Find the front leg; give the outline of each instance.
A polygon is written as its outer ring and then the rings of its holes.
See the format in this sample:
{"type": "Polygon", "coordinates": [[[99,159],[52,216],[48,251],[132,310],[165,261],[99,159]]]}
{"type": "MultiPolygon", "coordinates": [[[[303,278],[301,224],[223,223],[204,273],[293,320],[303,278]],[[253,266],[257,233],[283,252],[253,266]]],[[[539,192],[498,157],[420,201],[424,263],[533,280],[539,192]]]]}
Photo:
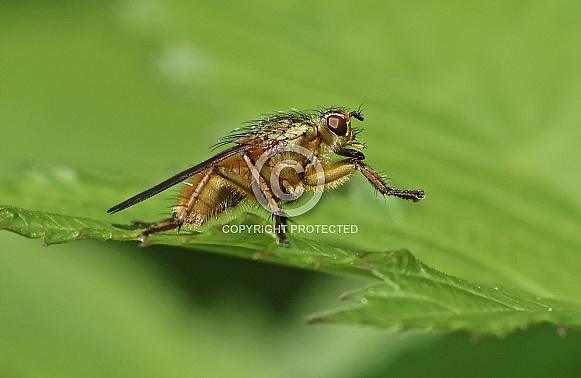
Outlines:
{"type": "MultiPolygon", "coordinates": [[[[324,168],[325,178],[323,190],[334,188],[346,181],[352,173],[356,170],[360,171],[372,184],[376,188],[384,195],[395,196],[404,199],[416,202],[424,198],[425,194],[423,190],[414,190],[396,189],[388,186],[380,175],[368,166],[358,159],[351,158],[336,162],[324,168]]],[[[312,191],[320,190],[317,184],[317,172],[313,166],[309,165],[306,170],[303,182],[306,188],[312,191]]]]}
{"type": "Polygon", "coordinates": [[[417,190],[397,189],[390,187],[386,184],[381,176],[370,167],[362,162],[356,160],[354,163],[356,169],[360,171],[382,194],[396,197],[416,202],[420,200],[425,198],[425,194],[423,190],[417,190]]]}

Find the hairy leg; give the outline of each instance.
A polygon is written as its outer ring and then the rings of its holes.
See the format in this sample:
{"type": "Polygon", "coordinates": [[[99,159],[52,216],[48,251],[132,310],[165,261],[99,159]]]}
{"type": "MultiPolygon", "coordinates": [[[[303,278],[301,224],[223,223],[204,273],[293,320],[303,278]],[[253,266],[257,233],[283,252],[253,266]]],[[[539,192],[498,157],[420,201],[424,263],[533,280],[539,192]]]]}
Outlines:
{"type": "MultiPolygon", "coordinates": [[[[324,177],[323,189],[333,188],[345,182],[354,171],[360,171],[368,180],[376,188],[384,195],[393,196],[416,202],[424,198],[425,194],[423,190],[416,190],[398,189],[389,187],[381,176],[370,167],[359,160],[350,158],[336,162],[324,168],[325,178],[324,177]]],[[[318,175],[313,165],[309,165],[306,170],[305,176],[303,181],[306,187],[311,190],[317,190],[318,175]]]]}

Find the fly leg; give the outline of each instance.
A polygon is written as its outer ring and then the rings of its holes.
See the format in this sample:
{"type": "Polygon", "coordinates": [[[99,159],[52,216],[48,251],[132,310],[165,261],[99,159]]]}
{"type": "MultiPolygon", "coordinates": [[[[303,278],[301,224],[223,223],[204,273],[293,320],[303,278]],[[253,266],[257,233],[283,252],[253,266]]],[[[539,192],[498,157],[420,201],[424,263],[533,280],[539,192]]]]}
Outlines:
{"type": "MultiPolygon", "coordinates": [[[[260,190],[267,202],[271,213],[275,218],[275,225],[278,238],[277,242],[279,245],[288,246],[289,244],[284,232],[284,228],[286,228],[286,215],[282,209],[278,205],[270,189],[263,178],[257,170],[249,157],[245,154],[242,155],[246,164],[251,173],[253,181],[258,183],[260,190]]],[[[257,199],[260,203],[260,199],[257,199]]]]}
{"type": "MultiPolygon", "coordinates": [[[[252,164],[252,168],[249,167],[250,171],[250,178],[233,170],[222,167],[216,167],[216,173],[228,182],[228,185],[235,189],[246,197],[255,197],[255,196],[252,190],[252,178],[256,177],[253,172],[256,170],[252,164]]],[[[283,211],[275,203],[275,209],[278,209],[278,213],[273,213],[275,221],[275,228],[278,239],[278,245],[288,246],[289,244],[284,232],[287,225],[287,217],[282,214],[278,215],[283,211]]],[[[264,191],[263,186],[259,186],[267,199],[270,194],[271,199],[274,200],[270,193],[270,189],[266,186],[266,192],[264,191]]],[[[259,178],[258,182],[260,183],[261,176],[258,176],[259,178]]]]}
{"type": "Polygon", "coordinates": [[[186,221],[193,205],[199,198],[200,194],[210,179],[215,170],[209,168],[204,174],[185,204],[175,207],[172,218],[167,219],[154,223],[149,223],[135,222],[137,226],[152,227],[141,233],[137,238],[143,243],[149,235],[177,228],[179,229],[186,221]]]}
{"type": "Polygon", "coordinates": [[[150,234],[161,232],[177,228],[182,226],[174,221],[176,220],[169,218],[171,219],[166,219],[161,221],[152,223],[134,222],[135,225],[139,227],[152,227],[138,235],[138,240],[143,243],[150,234]]]}
{"type": "Polygon", "coordinates": [[[407,200],[412,200],[414,203],[425,198],[425,192],[422,190],[417,190],[397,189],[390,187],[386,184],[381,176],[370,167],[359,161],[355,161],[355,168],[361,172],[382,194],[386,195],[393,196],[407,200]]]}
{"type": "Polygon", "coordinates": [[[275,215],[275,227],[278,238],[277,243],[280,245],[288,247],[289,245],[288,239],[286,237],[284,232],[287,226],[287,217],[278,215],[275,215]]]}
{"type": "MultiPolygon", "coordinates": [[[[351,158],[342,160],[334,163],[324,168],[325,177],[322,189],[326,189],[333,188],[345,182],[354,171],[358,170],[370,181],[372,185],[384,195],[393,196],[416,202],[424,198],[425,194],[423,190],[416,190],[396,189],[388,186],[380,175],[371,168],[358,159],[351,158]]],[[[303,181],[306,187],[311,190],[318,190],[319,186],[317,181],[318,177],[315,167],[313,165],[309,165],[306,170],[306,173],[303,181]]]]}

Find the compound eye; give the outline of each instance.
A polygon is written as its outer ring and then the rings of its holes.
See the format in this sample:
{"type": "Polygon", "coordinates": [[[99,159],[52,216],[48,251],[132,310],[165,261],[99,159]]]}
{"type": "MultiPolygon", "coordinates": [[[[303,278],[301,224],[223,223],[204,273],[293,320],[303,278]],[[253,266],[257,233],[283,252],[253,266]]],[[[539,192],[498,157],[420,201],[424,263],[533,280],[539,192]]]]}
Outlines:
{"type": "Polygon", "coordinates": [[[342,116],[334,114],[327,116],[327,125],[332,132],[339,136],[343,136],[346,134],[348,129],[347,122],[342,116]]]}

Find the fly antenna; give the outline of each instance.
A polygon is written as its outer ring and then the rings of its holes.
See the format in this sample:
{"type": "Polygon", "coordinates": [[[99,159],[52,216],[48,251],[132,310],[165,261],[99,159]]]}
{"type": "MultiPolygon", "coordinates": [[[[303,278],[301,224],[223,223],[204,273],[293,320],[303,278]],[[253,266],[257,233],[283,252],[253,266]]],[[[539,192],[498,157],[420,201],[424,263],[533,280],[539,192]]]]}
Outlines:
{"type": "Polygon", "coordinates": [[[359,110],[354,110],[349,113],[350,116],[355,118],[359,120],[360,121],[364,121],[364,114],[359,110]]]}

